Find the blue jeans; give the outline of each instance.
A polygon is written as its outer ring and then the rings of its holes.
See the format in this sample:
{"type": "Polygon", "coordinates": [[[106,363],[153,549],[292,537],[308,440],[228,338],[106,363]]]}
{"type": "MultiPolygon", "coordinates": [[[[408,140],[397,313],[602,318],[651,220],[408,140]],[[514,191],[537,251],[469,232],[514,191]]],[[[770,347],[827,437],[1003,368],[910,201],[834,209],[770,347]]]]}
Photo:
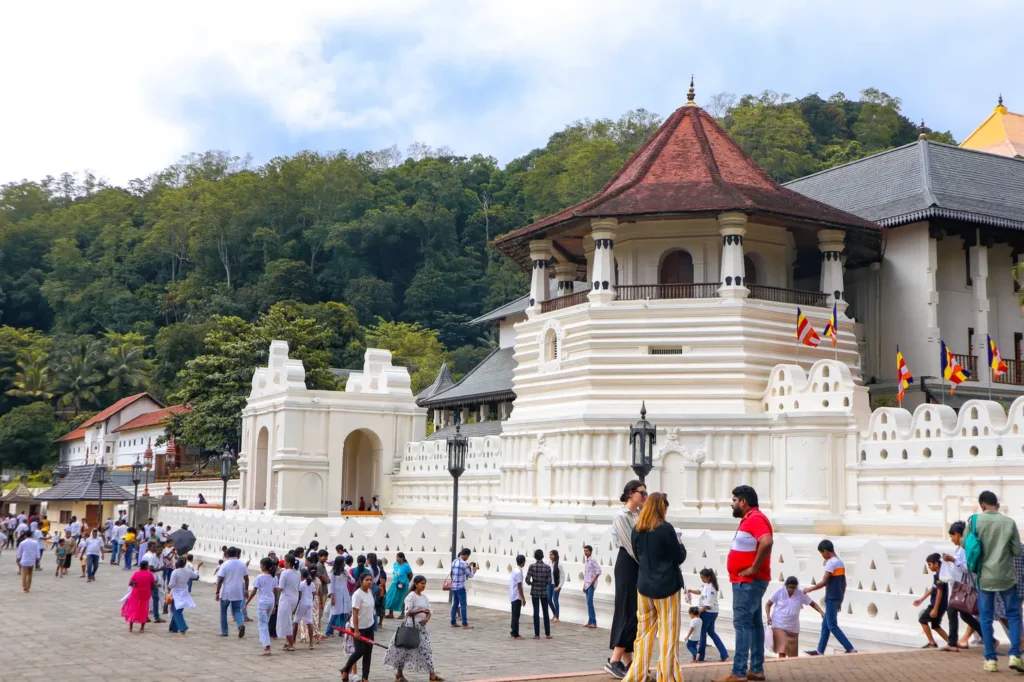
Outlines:
{"type": "Polygon", "coordinates": [[[173,633],[182,633],[186,631],[188,627],[183,616],[183,609],[177,609],[172,606],[172,618],[169,627],[169,631],[173,633]]]}
{"type": "Polygon", "coordinates": [[[110,563],[113,565],[119,564],[120,554],[120,541],[111,539],[111,559],[110,563]]]}
{"type": "Polygon", "coordinates": [[[551,609],[552,614],[554,618],[559,618],[559,599],[560,591],[556,591],[553,585],[549,583],[547,586],[547,599],[551,609]]]}
{"type": "Polygon", "coordinates": [[[999,594],[1002,598],[1009,627],[1009,656],[1020,656],[1020,644],[1022,629],[1021,600],[1014,585],[1005,591],[990,591],[978,589],[978,601],[980,617],[981,632],[984,643],[984,659],[993,661],[997,660],[997,653],[994,642],[993,624],[995,595],[999,594]]]}
{"type": "Polygon", "coordinates": [[[155,583],[151,590],[151,599],[153,620],[157,622],[161,621],[160,614],[160,589],[155,583]]]}
{"type": "Polygon", "coordinates": [[[125,563],[125,569],[129,569],[132,567],[134,551],[135,549],[134,545],[130,545],[125,547],[124,553],[125,563]]]}
{"type": "Polygon", "coordinates": [[[686,647],[692,656],[692,660],[696,661],[698,654],[698,642],[693,640],[686,640],[686,647]]]}
{"type": "Polygon", "coordinates": [[[751,583],[733,583],[733,623],[735,632],[736,648],[733,663],[732,674],[738,677],[745,677],[748,671],[748,660],[750,672],[763,674],[764,654],[764,627],[762,619],[762,601],[769,581],[756,580],[751,583]]]}
{"type": "Polygon", "coordinates": [[[242,600],[222,600],[220,602],[220,616],[221,634],[226,636],[228,633],[228,624],[227,617],[228,607],[230,606],[231,612],[236,624],[239,628],[243,627],[242,604],[242,600]]]}
{"type": "Polygon", "coordinates": [[[90,554],[86,556],[87,570],[87,578],[92,579],[94,578],[98,569],[100,557],[99,555],[94,555],[90,554]]]}
{"type": "Polygon", "coordinates": [[[588,620],[587,624],[592,625],[596,625],[596,613],[594,605],[594,596],[596,585],[592,585],[585,590],[586,600],[588,612],[588,620]]]}
{"type": "Polygon", "coordinates": [[[461,609],[462,626],[468,625],[467,610],[467,595],[465,587],[458,589],[452,589],[451,625],[456,625],[456,611],[461,609]]]}
{"type": "Polygon", "coordinates": [[[346,627],[350,616],[349,612],[342,614],[332,614],[327,631],[324,636],[330,637],[334,635],[334,630],[339,630],[346,627]]]}
{"type": "Polygon", "coordinates": [[[724,660],[728,657],[728,651],[715,629],[715,624],[720,612],[703,611],[700,615],[702,626],[698,648],[698,653],[697,657],[698,661],[704,661],[706,651],[707,639],[710,637],[713,643],[717,648],[721,659],[724,660]]]}
{"type": "Polygon", "coordinates": [[[837,600],[826,600],[825,605],[825,616],[822,622],[821,631],[817,649],[818,654],[824,654],[830,635],[833,635],[846,652],[851,652],[855,649],[838,625],[837,618],[842,602],[837,600]]]}

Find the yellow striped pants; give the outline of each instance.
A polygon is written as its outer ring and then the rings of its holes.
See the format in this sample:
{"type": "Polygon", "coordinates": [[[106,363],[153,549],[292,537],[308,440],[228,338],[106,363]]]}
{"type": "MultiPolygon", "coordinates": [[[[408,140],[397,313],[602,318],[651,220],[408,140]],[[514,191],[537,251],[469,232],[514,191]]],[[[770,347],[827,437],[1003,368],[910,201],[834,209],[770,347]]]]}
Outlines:
{"type": "Polygon", "coordinates": [[[680,591],[669,597],[655,600],[638,593],[638,625],[637,636],[634,646],[634,658],[624,682],[645,682],[655,646],[655,637],[658,642],[658,682],[683,682],[683,676],[677,654],[678,650],[680,622],[680,591]]]}

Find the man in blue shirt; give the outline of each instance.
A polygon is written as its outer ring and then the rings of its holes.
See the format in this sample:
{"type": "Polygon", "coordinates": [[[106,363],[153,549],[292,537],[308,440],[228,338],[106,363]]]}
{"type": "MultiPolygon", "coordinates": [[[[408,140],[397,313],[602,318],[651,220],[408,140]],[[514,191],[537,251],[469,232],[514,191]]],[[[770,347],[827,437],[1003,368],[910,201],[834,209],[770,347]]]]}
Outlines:
{"type": "Polygon", "coordinates": [[[453,561],[451,569],[451,591],[452,595],[451,626],[458,627],[456,620],[457,612],[461,609],[462,627],[466,629],[472,628],[468,623],[467,612],[467,604],[466,581],[474,576],[476,571],[476,565],[466,563],[471,553],[468,548],[463,548],[457,558],[453,561]]]}

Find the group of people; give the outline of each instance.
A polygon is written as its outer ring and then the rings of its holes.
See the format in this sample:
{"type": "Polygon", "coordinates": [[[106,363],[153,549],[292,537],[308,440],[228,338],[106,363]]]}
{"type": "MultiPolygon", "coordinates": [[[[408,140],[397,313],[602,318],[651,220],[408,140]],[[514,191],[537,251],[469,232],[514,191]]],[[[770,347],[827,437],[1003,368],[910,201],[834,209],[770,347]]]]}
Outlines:
{"type": "Polygon", "coordinates": [[[351,500],[346,500],[342,501],[341,508],[341,512],[362,511],[367,511],[380,512],[380,503],[377,496],[373,496],[368,504],[363,497],[359,498],[358,506],[355,506],[351,500]]]}

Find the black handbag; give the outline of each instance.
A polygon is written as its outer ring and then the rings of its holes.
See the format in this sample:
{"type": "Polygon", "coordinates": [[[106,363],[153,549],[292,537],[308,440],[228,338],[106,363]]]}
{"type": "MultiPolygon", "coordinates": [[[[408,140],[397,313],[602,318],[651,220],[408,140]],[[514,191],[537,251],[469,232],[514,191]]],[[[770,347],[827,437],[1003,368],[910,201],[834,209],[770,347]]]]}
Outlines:
{"type": "Polygon", "coordinates": [[[407,622],[399,627],[396,632],[394,642],[395,646],[404,649],[417,649],[420,644],[420,630],[411,617],[407,622]]]}

